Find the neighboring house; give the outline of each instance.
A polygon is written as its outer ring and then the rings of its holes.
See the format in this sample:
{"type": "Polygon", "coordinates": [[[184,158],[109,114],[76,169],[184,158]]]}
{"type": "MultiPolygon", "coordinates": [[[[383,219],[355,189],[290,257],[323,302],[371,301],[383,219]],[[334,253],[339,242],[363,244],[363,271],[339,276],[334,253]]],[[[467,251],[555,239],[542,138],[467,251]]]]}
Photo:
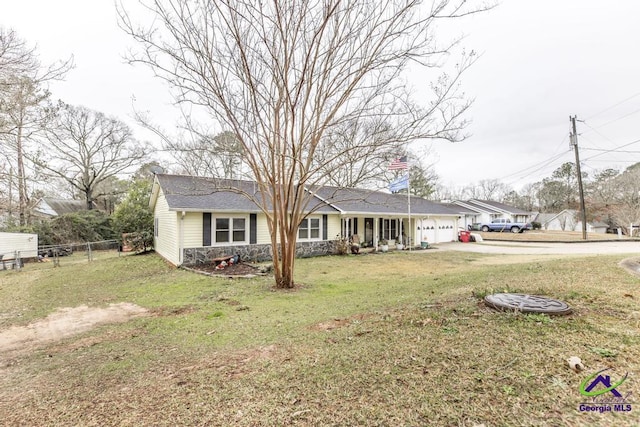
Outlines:
{"type": "MultiPolygon", "coordinates": [[[[21,258],[37,258],[38,240],[38,234],[4,232],[0,232],[0,260],[14,259],[19,256],[21,258]]],[[[0,264],[2,269],[5,264],[0,264]]]]}
{"type": "MultiPolygon", "coordinates": [[[[159,174],[155,176],[150,205],[154,213],[154,244],[156,252],[175,265],[204,263],[213,258],[236,253],[243,259],[258,261],[271,259],[271,238],[265,215],[247,195],[259,197],[257,184],[249,181],[212,179],[178,175],[159,174]]],[[[408,196],[366,190],[319,187],[307,191],[311,197],[306,218],[299,229],[297,248],[298,256],[310,256],[333,253],[336,237],[357,235],[364,247],[376,247],[381,239],[392,240],[404,234],[415,244],[424,239],[432,243],[457,240],[459,213],[440,204],[415,197],[411,197],[411,216],[409,220],[408,196]]]]}
{"type": "Polygon", "coordinates": [[[77,200],[61,199],[49,197],[43,197],[38,202],[32,211],[34,216],[43,219],[50,219],[64,214],[73,213],[86,210],[88,204],[83,200],[77,200]]]}
{"type": "Polygon", "coordinates": [[[11,217],[8,212],[0,212],[0,228],[4,227],[10,223],[11,217]]]}
{"type": "Polygon", "coordinates": [[[451,203],[443,203],[443,205],[452,210],[456,211],[460,217],[459,226],[465,229],[465,230],[469,230],[469,226],[472,224],[481,222],[481,213],[476,210],[471,209],[466,207],[459,204],[451,203]]]}
{"type": "Polygon", "coordinates": [[[477,199],[469,199],[471,200],[463,201],[458,200],[451,203],[462,207],[476,213],[476,215],[473,222],[485,223],[490,222],[495,219],[509,219],[513,222],[519,222],[523,223],[530,222],[532,217],[532,213],[516,207],[497,202],[477,199]]]}
{"type": "MultiPolygon", "coordinates": [[[[582,222],[579,216],[579,212],[575,210],[566,209],[558,213],[539,213],[534,220],[535,221],[540,223],[543,230],[561,231],[582,231],[582,222]]],[[[606,233],[608,226],[605,222],[598,221],[587,222],[587,232],[598,233],[606,233]]]]}
{"type": "MultiPolygon", "coordinates": [[[[605,234],[609,228],[608,224],[601,221],[594,221],[590,222],[587,222],[587,232],[602,234],[605,234]]],[[[578,223],[578,230],[582,230],[582,223],[580,220],[578,223]]]]}
{"type": "Polygon", "coordinates": [[[546,224],[552,220],[556,215],[559,215],[556,213],[544,213],[536,212],[538,213],[534,213],[532,222],[536,222],[540,224],[541,229],[546,229],[544,224],[546,224]]]}

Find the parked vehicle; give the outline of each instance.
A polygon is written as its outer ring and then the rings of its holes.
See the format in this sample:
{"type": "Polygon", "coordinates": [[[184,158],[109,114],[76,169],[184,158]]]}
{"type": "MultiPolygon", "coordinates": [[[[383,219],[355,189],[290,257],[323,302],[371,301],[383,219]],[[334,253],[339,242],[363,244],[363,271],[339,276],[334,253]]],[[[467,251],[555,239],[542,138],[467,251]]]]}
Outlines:
{"type": "Polygon", "coordinates": [[[38,255],[42,257],[46,256],[49,257],[59,256],[59,257],[72,255],[73,251],[72,247],[68,246],[57,246],[55,247],[43,248],[38,251],[38,255]]]}
{"type": "Polygon", "coordinates": [[[527,230],[533,229],[530,223],[525,223],[511,222],[511,219],[500,218],[502,219],[495,219],[488,223],[482,223],[480,226],[480,230],[484,232],[497,231],[499,232],[508,231],[515,233],[521,233],[527,230]]]}

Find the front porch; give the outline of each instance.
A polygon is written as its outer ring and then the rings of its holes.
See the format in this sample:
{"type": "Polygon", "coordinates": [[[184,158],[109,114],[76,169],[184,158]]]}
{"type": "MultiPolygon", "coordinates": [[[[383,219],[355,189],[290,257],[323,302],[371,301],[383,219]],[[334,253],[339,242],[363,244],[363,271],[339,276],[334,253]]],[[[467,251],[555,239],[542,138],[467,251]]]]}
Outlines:
{"type": "Polygon", "coordinates": [[[370,248],[377,250],[385,240],[391,248],[397,243],[401,243],[406,247],[421,247],[421,242],[438,243],[456,241],[457,239],[459,216],[410,216],[406,215],[368,216],[342,216],[341,221],[341,237],[350,239],[356,234],[362,249],[370,248]]]}

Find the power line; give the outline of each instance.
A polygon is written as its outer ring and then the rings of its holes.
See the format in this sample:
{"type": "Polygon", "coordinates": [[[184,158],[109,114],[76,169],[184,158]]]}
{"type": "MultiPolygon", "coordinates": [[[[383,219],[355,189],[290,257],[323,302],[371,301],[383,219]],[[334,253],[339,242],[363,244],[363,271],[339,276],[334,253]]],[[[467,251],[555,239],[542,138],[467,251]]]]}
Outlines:
{"type": "MultiPolygon", "coordinates": [[[[545,164],[543,167],[565,154],[567,154],[563,152],[558,155],[554,155],[551,157],[533,165],[523,169],[510,174],[504,176],[499,179],[503,180],[513,176],[518,175],[530,169],[538,167],[540,165],[545,164]]],[[[565,143],[568,136],[567,133],[563,139],[554,151],[554,153],[565,143]]]]}
{"type": "Polygon", "coordinates": [[[638,96],[640,96],[640,92],[638,92],[623,100],[613,105],[608,107],[601,111],[585,119],[585,120],[589,120],[614,108],[638,96]]]}
{"type": "MultiPolygon", "coordinates": [[[[521,176],[516,179],[509,182],[509,184],[513,184],[519,181],[521,181],[537,173],[538,172],[543,170],[565,155],[570,152],[566,151],[568,152],[563,152],[544,161],[541,166],[529,172],[525,175],[521,176]]],[[[524,171],[521,171],[515,174],[511,174],[510,176],[516,175],[524,171]]]]}
{"type": "Polygon", "coordinates": [[[546,159],[541,162],[535,164],[526,168],[515,172],[508,175],[503,176],[500,180],[502,180],[518,175],[527,171],[530,169],[539,167],[530,173],[534,173],[539,170],[545,167],[562,156],[566,154],[564,152],[546,159]]]}
{"type": "Polygon", "coordinates": [[[600,151],[608,153],[608,152],[621,153],[636,154],[640,154],[640,151],[636,150],[625,150],[605,149],[584,147],[583,147],[582,146],[582,150],[596,151],[600,151]]]}
{"type": "Polygon", "coordinates": [[[583,160],[584,161],[589,160],[607,153],[614,152],[615,152],[620,149],[640,142],[640,139],[622,145],[612,149],[606,150],[598,154],[596,154],[583,160]]]}
{"type": "MultiPolygon", "coordinates": [[[[605,159],[597,159],[593,160],[589,160],[590,163],[598,162],[607,163],[633,163],[631,164],[639,163],[636,160],[624,159],[617,160],[605,159]]],[[[585,164],[585,160],[581,161],[582,164],[585,164]]]]}
{"type": "MultiPolygon", "coordinates": [[[[610,142],[614,142],[611,139],[604,135],[599,131],[591,126],[585,121],[584,120],[583,124],[599,135],[606,140],[610,142]]],[[[597,144],[583,134],[580,134],[583,138],[597,145],[597,144]]]]}
{"type": "MultiPolygon", "coordinates": [[[[499,178],[500,181],[505,181],[509,178],[525,173],[525,175],[517,177],[516,179],[510,180],[505,184],[512,185],[529,177],[546,168],[564,156],[569,152],[567,151],[562,151],[562,152],[555,154],[548,158],[523,169],[517,171],[499,178]]],[[[566,142],[569,134],[565,134],[565,135],[561,142],[555,147],[554,153],[558,151],[566,142]]]]}
{"type": "MultiPolygon", "coordinates": [[[[638,113],[639,111],[640,113],[640,109],[637,109],[633,111],[617,118],[609,121],[605,123],[598,126],[598,128],[601,128],[620,120],[624,119],[625,118],[638,113]]],[[[594,130],[596,129],[592,128],[590,128],[594,130]]]]}

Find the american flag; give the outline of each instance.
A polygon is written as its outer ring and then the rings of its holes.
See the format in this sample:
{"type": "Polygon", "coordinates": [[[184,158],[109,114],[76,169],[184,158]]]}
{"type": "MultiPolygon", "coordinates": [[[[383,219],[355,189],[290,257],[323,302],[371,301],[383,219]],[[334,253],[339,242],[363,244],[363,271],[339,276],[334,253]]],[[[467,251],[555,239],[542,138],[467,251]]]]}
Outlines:
{"type": "Polygon", "coordinates": [[[393,162],[392,161],[388,167],[388,170],[404,170],[408,169],[407,155],[402,157],[396,158],[393,162]]]}

